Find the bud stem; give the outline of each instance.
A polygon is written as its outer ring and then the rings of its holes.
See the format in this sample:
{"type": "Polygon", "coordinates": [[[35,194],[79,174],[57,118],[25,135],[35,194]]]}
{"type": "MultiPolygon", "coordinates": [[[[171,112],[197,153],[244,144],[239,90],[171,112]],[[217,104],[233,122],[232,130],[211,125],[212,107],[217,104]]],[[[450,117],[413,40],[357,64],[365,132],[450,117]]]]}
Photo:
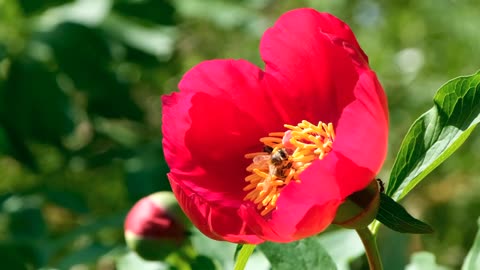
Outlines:
{"type": "Polygon", "coordinates": [[[256,245],[247,244],[243,244],[238,254],[234,268],[234,270],[244,270],[245,267],[248,260],[250,256],[253,252],[256,246],[256,245]]]}
{"type": "Polygon", "coordinates": [[[383,270],[382,262],[381,261],[378,250],[376,240],[374,236],[370,230],[366,227],[364,228],[358,229],[356,230],[365,248],[366,254],[368,261],[370,269],[371,270],[383,270]]]}

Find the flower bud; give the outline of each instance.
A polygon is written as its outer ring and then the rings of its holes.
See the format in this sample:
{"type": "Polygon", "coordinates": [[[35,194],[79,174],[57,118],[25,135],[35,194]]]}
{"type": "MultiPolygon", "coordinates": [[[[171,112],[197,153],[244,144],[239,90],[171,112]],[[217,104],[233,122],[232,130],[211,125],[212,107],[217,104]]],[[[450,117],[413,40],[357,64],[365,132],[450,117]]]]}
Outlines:
{"type": "Polygon", "coordinates": [[[347,198],[344,203],[341,204],[337,211],[333,224],[335,224],[346,228],[353,229],[366,228],[375,218],[378,211],[380,200],[380,190],[376,178],[364,189],[354,193],[347,198]]]}
{"type": "Polygon", "coordinates": [[[186,220],[172,192],[158,192],[143,198],[134,205],[126,217],[124,229],[126,242],[128,246],[140,256],[145,259],[150,260],[161,260],[180,247],[186,238],[187,233],[186,228],[186,220]]]}

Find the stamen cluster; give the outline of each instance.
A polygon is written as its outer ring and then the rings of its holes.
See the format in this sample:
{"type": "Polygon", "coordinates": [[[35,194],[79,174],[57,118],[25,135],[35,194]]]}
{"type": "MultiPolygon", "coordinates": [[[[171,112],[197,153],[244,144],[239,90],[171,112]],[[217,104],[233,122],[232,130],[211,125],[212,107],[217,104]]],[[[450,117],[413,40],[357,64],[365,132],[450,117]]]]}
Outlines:
{"type": "Polygon", "coordinates": [[[296,126],[288,125],[283,126],[288,129],[286,132],[279,132],[269,133],[269,136],[259,139],[264,145],[264,152],[249,153],[244,157],[252,159],[252,163],[247,167],[247,171],[251,173],[244,180],[249,183],[243,190],[249,192],[243,200],[249,200],[256,204],[259,211],[262,216],[266,215],[276,208],[276,204],[282,189],[292,181],[300,183],[300,174],[313,162],[318,159],[322,159],[331,151],[335,137],[332,123],[326,124],[320,121],[317,126],[305,120],[296,126]]]}

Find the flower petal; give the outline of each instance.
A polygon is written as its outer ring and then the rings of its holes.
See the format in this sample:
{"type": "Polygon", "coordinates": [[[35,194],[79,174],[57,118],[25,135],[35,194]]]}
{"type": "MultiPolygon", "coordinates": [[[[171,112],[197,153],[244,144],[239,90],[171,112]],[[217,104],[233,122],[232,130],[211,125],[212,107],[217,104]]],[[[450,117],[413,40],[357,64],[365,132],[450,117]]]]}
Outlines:
{"type": "MultiPolygon", "coordinates": [[[[270,74],[285,86],[298,91],[286,92],[287,99],[296,103],[289,106],[292,115],[297,115],[300,111],[300,117],[313,123],[320,121],[333,123],[338,137],[334,143],[334,151],[348,157],[356,164],[377,173],[385,158],[388,132],[388,111],[385,94],[375,75],[368,66],[368,60],[348,26],[340,20],[330,14],[320,13],[312,9],[298,9],[285,14],[265,34],[261,43],[261,52],[266,65],[266,73],[270,74]]],[[[365,187],[372,179],[359,179],[341,190],[344,197],[365,187]]]]}
{"type": "Polygon", "coordinates": [[[354,163],[360,167],[366,168],[374,174],[369,176],[364,175],[348,180],[341,190],[344,197],[349,195],[366,187],[379,171],[385,159],[388,141],[388,111],[386,98],[383,89],[372,71],[365,71],[361,76],[354,90],[356,98],[354,102],[345,107],[340,117],[336,131],[336,139],[333,145],[333,151],[348,157],[354,163]]]}
{"type": "Polygon", "coordinates": [[[264,241],[256,235],[246,226],[246,222],[237,215],[238,206],[230,204],[227,198],[219,202],[214,202],[209,199],[205,199],[199,194],[182,185],[181,181],[177,181],[173,175],[168,175],[172,189],[176,196],[182,209],[196,227],[203,233],[212,239],[221,240],[238,243],[247,243],[258,244],[264,241]]]}
{"type": "Polygon", "coordinates": [[[196,225],[210,224],[208,218],[230,222],[229,226],[220,222],[222,228],[216,238],[231,234],[239,234],[237,225],[240,221],[236,213],[245,195],[242,191],[245,185],[246,168],[250,162],[243,156],[249,152],[256,152],[263,149],[259,139],[273,130],[281,130],[283,122],[270,106],[265,91],[261,91],[265,86],[263,80],[263,72],[253,65],[245,61],[218,60],[205,62],[195,67],[185,75],[179,85],[181,92],[163,97],[163,126],[165,158],[171,170],[169,177],[177,198],[186,198],[182,193],[188,192],[189,199],[179,199],[182,207],[196,225]],[[202,204],[203,210],[193,208],[201,207],[191,201],[202,204]]]}
{"type": "Polygon", "coordinates": [[[262,83],[262,71],[246,61],[218,60],[205,62],[195,67],[185,75],[179,85],[181,92],[163,97],[163,130],[164,138],[163,143],[166,161],[172,170],[171,172],[187,186],[205,189],[207,194],[212,191],[231,192],[241,201],[239,191],[245,186],[244,178],[249,161],[243,156],[249,152],[256,152],[263,149],[259,139],[273,130],[282,130],[283,121],[276,117],[265,96],[265,92],[261,91],[262,83]]]}
{"type": "Polygon", "coordinates": [[[275,97],[283,104],[288,104],[289,124],[296,124],[302,120],[306,120],[314,123],[319,121],[336,123],[338,116],[345,105],[353,101],[352,91],[358,79],[359,70],[369,67],[361,54],[354,52],[361,50],[348,26],[338,19],[328,14],[318,12],[312,9],[298,9],[285,14],[278,20],[274,26],[266,31],[261,42],[260,49],[262,57],[266,64],[265,72],[275,78],[284,89],[277,90],[281,93],[275,97]]]}

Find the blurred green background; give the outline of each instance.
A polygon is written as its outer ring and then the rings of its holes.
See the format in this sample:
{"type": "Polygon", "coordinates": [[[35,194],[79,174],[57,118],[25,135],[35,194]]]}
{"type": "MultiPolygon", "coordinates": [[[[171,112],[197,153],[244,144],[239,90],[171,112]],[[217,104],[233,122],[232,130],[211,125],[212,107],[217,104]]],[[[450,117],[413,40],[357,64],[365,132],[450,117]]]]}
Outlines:
{"type": "MultiPolygon", "coordinates": [[[[385,180],[403,136],[414,119],[431,107],[433,94],[446,81],[459,75],[472,74],[480,68],[480,13],[477,0],[372,1],[368,0],[354,1],[194,0],[0,0],[0,261],[10,269],[172,269],[178,266],[144,264],[126,250],[123,238],[123,220],[129,208],[140,198],[156,191],[169,189],[161,145],[161,95],[175,90],[183,73],[201,61],[214,58],[245,58],[263,67],[257,47],[262,34],[282,13],[290,9],[307,6],[332,13],[346,22],[352,27],[387,93],[390,107],[390,142],[389,155],[381,176],[385,180]]],[[[384,229],[380,231],[379,244],[386,269],[404,269],[412,252],[426,250],[435,254],[439,264],[458,270],[473,240],[480,211],[480,142],[478,129],[457,153],[426,179],[403,203],[413,215],[430,223],[436,230],[435,234],[423,236],[402,235],[384,229]]],[[[352,262],[352,269],[366,269],[361,257],[352,262]]],[[[207,254],[205,260],[217,260],[207,254]]]]}

